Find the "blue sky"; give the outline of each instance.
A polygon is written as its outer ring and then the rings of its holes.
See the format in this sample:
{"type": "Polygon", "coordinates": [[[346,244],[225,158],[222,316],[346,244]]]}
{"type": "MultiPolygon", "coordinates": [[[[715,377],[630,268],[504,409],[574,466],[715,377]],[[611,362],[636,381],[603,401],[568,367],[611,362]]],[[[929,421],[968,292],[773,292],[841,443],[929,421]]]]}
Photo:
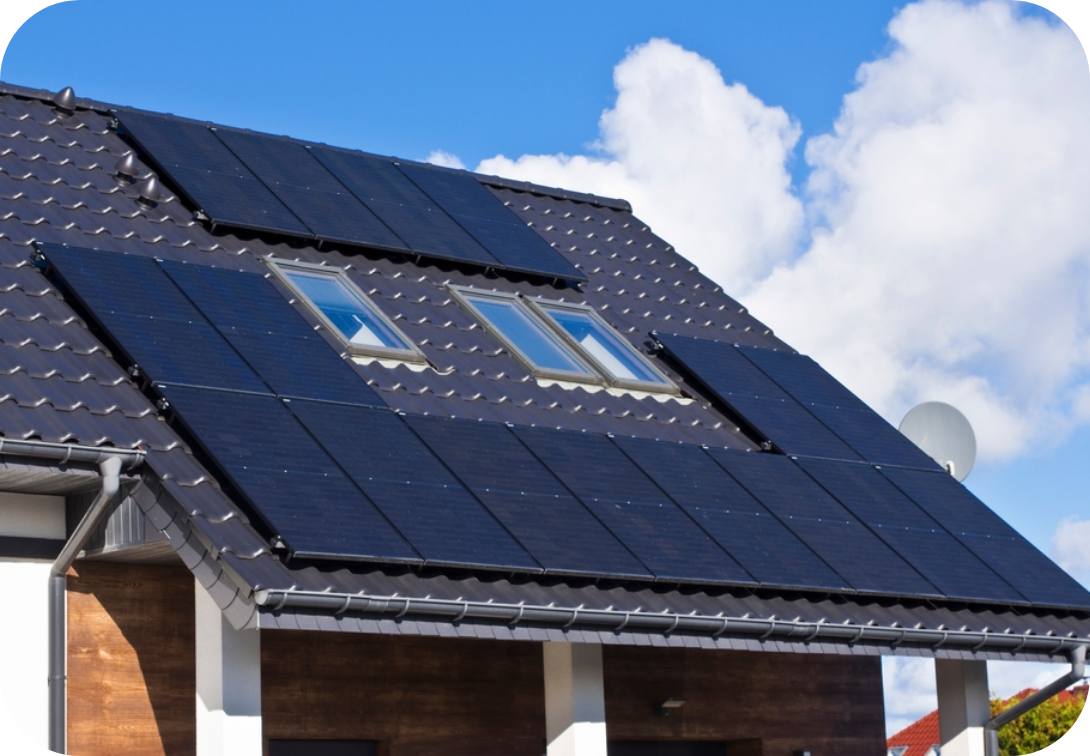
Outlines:
{"type": "MultiPolygon", "coordinates": [[[[1062,308],[1076,286],[1090,292],[1090,235],[1045,236],[1040,229],[1078,224],[1060,208],[1068,195],[1088,204],[1090,187],[1071,175],[1090,167],[1090,158],[1078,152],[1052,165],[1040,147],[1061,143],[1090,101],[1086,65],[1053,15],[1033,5],[991,6],[974,15],[968,5],[929,3],[922,13],[901,13],[907,4],[876,0],[577,3],[310,2],[255,2],[76,0],[44,10],[24,25],[5,52],[0,79],[49,91],[73,85],[78,95],[414,159],[444,150],[472,169],[484,161],[488,169],[633,199],[638,213],[796,346],[812,354],[895,422],[915,401],[942,399],[965,409],[982,439],[982,459],[966,484],[1044,551],[1055,553],[1053,538],[1065,517],[1090,523],[1090,325],[1090,304],[1062,308]],[[650,101],[639,84],[657,66],[701,82],[692,90],[743,125],[740,152],[722,154],[768,179],[734,196],[744,212],[709,203],[705,217],[669,216],[669,199],[679,192],[690,206],[732,189],[706,178],[667,188],[642,163],[686,160],[649,149],[645,143],[685,137],[685,124],[645,134],[639,128],[682,100],[660,94],[650,101]],[[933,175],[991,138],[976,162],[905,200],[914,177],[902,163],[866,163],[889,133],[916,133],[893,151],[918,150],[933,175]],[[1042,224],[965,223],[947,226],[931,204],[954,205],[973,195],[1010,217],[1043,215],[1042,224]],[[830,299],[849,302],[859,294],[836,284],[848,265],[871,276],[884,308],[842,309],[841,320],[808,317],[830,299]],[[915,243],[941,252],[895,269],[914,250],[874,241],[913,234],[914,227],[860,221],[885,215],[917,216],[937,235],[915,243]],[[952,112],[984,123],[956,153],[933,157],[938,148],[920,135],[937,123],[945,146],[966,132],[952,112]],[[735,248],[688,230],[709,220],[739,224],[735,248]],[[1052,273],[1034,288],[1017,262],[1035,255],[1052,273]],[[977,180],[995,167],[1018,179],[995,195],[977,180]],[[912,279],[913,271],[943,264],[969,251],[941,280],[912,279]],[[868,198],[888,195],[881,176],[902,182],[887,205],[857,210],[868,198]],[[717,267],[719,258],[751,250],[760,265],[717,267]],[[741,227],[754,216],[792,231],[785,236],[741,227]],[[1012,88],[993,96],[998,80],[986,78],[993,69],[1005,72],[1012,88]],[[1062,188],[1037,207],[1035,183],[1062,188]],[[901,332],[935,325],[933,344],[901,332]],[[965,67],[964,75],[934,75],[935,66],[965,67]],[[743,162],[762,148],[773,164],[743,162]],[[628,80],[621,106],[614,68],[628,80]],[[640,47],[653,38],[667,38],[674,46],[640,47]],[[894,40],[887,27],[896,16],[903,21],[894,40]],[[1004,237],[1027,240],[1003,252],[1004,237]],[[851,257],[859,246],[875,249],[869,257],[851,257]],[[865,81],[856,78],[861,66],[873,62],[865,81]],[[793,316],[783,302],[810,308],[793,316]],[[979,229],[1002,225],[1000,239],[979,229]],[[604,110],[615,114],[609,126],[599,124],[604,110]],[[877,313],[901,309],[902,320],[877,313]],[[562,156],[584,156],[585,167],[562,156]]],[[[713,132],[693,141],[712,160],[718,140],[713,132]]],[[[964,218],[976,218],[989,208],[966,205],[964,218]]]]}

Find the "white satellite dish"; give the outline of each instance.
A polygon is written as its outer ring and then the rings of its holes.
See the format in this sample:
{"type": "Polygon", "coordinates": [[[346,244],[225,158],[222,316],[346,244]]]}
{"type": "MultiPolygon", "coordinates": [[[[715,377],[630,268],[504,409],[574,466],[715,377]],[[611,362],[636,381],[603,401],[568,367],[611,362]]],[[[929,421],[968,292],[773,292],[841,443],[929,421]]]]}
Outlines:
{"type": "Polygon", "coordinates": [[[899,430],[959,481],[964,481],[974,465],[977,449],[975,435],[971,425],[965,416],[953,406],[940,402],[924,402],[910,410],[901,421],[899,430]]]}

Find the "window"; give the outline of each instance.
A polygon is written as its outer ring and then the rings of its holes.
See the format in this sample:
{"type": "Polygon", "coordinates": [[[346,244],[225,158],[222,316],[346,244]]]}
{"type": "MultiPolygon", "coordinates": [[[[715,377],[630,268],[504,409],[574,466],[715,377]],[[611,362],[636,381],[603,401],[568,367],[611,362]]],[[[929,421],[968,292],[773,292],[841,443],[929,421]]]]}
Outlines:
{"type": "Polygon", "coordinates": [[[416,361],[423,361],[423,356],[407,337],[355,286],[342,269],[305,263],[270,260],[270,266],[280,277],[333,333],[339,335],[351,353],[416,361]]]}
{"type": "Polygon", "coordinates": [[[657,391],[677,392],[674,385],[589,307],[540,299],[523,298],[515,294],[488,292],[462,287],[450,287],[459,299],[480,317],[493,333],[538,376],[657,391]]]}

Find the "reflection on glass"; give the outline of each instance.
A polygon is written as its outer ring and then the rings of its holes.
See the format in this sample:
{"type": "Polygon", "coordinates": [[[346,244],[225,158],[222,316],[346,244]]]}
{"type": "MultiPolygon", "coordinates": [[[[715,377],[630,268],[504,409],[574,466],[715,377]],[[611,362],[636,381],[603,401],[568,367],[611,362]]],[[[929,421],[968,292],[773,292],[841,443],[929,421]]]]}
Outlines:
{"type": "Polygon", "coordinates": [[[507,339],[519,349],[526,358],[539,368],[591,375],[590,371],[564,350],[563,346],[536,323],[512,300],[473,297],[469,299],[473,306],[507,339]]]}
{"type": "Polygon", "coordinates": [[[544,310],[556,323],[574,339],[605,369],[616,379],[661,384],[665,384],[664,380],[642,361],[642,359],[623,343],[618,335],[587,312],[545,306],[544,310]]]}
{"type": "Polygon", "coordinates": [[[313,273],[292,270],[285,272],[288,278],[333,324],[351,344],[405,350],[410,348],[379,316],[336,275],[313,273]]]}

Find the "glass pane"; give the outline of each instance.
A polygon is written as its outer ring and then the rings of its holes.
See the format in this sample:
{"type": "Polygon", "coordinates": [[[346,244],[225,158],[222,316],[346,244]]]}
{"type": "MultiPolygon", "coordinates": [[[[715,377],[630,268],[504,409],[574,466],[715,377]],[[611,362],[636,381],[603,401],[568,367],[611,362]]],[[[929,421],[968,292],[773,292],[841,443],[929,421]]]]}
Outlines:
{"type": "Polygon", "coordinates": [[[559,370],[587,375],[592,374],[570,355],[559,342],[546,332],[536,323],[513,301],[487,298],[469,298],[473,305],[499,332],[513,344],[536,366],[543,369],[559,370]]]}
{"type": "Polygon", "coordinates": [[[607,370],[617,379],[664,384],[663,380],[645,364],[639,356],[621,342],[620,337],[587,313],[565,309],[545,307],[547,314],[607,370]]]}
{"type": "Polygon", "coordinates": [[[293,283],[336,327],[350,343],[361,346],[371,346],[398,349],[409,349],[408,345],[357,295],[337,275],[314,274],[292,270],[285,273],[293,283]]]}

